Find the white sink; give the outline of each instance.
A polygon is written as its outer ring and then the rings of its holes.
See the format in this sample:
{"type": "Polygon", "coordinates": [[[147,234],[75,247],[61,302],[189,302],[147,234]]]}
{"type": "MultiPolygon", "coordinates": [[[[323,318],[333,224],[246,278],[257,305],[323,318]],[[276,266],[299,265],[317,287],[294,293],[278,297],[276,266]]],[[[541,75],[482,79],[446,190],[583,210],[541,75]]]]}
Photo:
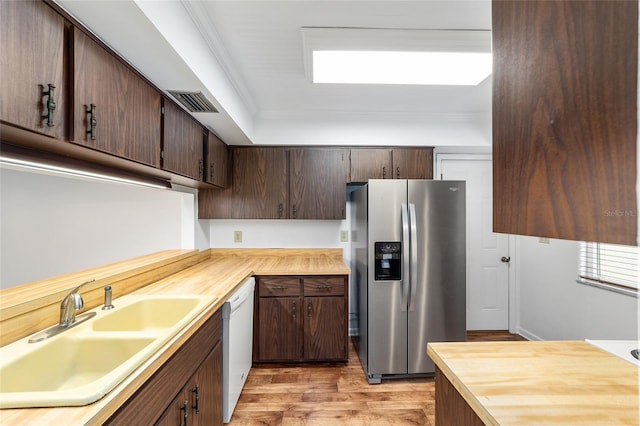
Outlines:
{"type": "Polygon", "coordinates": [[[640,367],[640,361],[631,355],[631,350],[640,349],[640,342],[633,340],[595,340],[585,339],[585,341],[618,357],[632,364],[640,367]]]}

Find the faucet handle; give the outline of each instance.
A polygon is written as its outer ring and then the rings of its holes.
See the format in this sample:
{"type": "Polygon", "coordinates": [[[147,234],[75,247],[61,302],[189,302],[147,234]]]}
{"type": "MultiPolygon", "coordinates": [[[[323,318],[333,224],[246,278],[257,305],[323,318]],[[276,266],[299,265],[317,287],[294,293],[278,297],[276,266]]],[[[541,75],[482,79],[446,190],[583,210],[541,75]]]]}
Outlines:
{"type": "Polygon", "coordinates": [[[96,280],[92,279],[81,284],[72,290],[62,301],[60,307],[60,318],[59,325],[63,327],[67,327],[75,322],[75,311],[83,308],[84,306],[83,300],[78,290],[83,286],[96,280]]]}
{"type": "Polygon", "coordinates": [[[76,310],[79,310],[83,308],[84,306],[83,299],[80,293],[73,293],[72,297],[73,299],[73,303],[76,310]]]}

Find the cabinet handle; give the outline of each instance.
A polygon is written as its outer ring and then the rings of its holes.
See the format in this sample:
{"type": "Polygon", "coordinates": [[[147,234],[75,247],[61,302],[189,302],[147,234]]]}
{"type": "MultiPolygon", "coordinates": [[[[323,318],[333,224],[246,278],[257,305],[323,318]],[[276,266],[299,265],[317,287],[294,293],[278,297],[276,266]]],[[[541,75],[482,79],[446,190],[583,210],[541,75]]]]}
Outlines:
{"type": "Polygon", "coordinates": [[[203,178],[204,170],[204,164],[202,159],[200,160],[199,161],[199,178],[201,179],[203,178]]]}
{"type": "Polygon", "coordinates": [[[292,209],[293,214],[293,218],[295,219],[297,215],[297,208],[296,204],[293,204],[292,209]]]}
{"type": "Polygon", "coordinates": [[[285,286],[281,285],[276,285],[272,286],[272,289],[278,290],[282,290],[286,288],[285,286]]]}
{"type": "Polygon", "coordinates": [[[382,172],[383,176],[383,179],[386,178],[386,166],[383,166],[382,170],[383,174],[382,172]]]}
{"type": "Polygon", "coordinates": [[[307,309],[307,316],[310,317],[312,316],[312,306],[311,302],[308,302],[307,309]]]}
{"type": "Polygon", "coordinates": [[[54,92],[55,86],[52,84],[48,84],[48,90],[43,93],[43,95],[48,97],[46,104],[47,114],[43,118],[47,119],[46,124],[49,128],[54,126],[53,114],[56,108],[56,104],[54,100],[54,92]]]}
{"type": "Polygon", "coordinates": [[[198,414],[199,414],[199,385],[196,385],[195,388],[192,389],[192,393],[196,394],[195,395],[195,405],[192,405],[192,408],[195,409],[195,413],[198,414]]]}
{"type": "Polygon", "coordinates": [[[97,120],[95,115],[95,111],[96,105],[92,104],[90,104],[90,106],[87,112],[88,115],[89,113],[89,130],[85,133],[90,134],[90,138],[91,140],[95,140],[96,138],[95,133],[95,129],[97,125],[97,120]]]}
{"type": "Polygon", "coordinates": [[[186,399],[183,404],[180,407],[180,409],[182,413],[182,418],[181,425],[179,426],[187,426],[188,412],[188,402],[186,399]]]}
{"type": "Polygon", "coordinates": [[[397,167],[396,171],[396,175],[399,180],[400,177],[400,167],[397,167]]]}
{"type": "Polygon", "coordinates": [[[316,289],[323,290],[330,289],[333,287],[330,285],[318,285],[317,284],[316,289]]]}
{"type": "Polygon", "coordinates": [[[210,166],[209,181],[212,182],[214,181],[214,166],[212,163],[210,166]]]}
{"type": "Polygon", "coordinates": [[[283,204],[281,203],[279,203],[278,208],[278,217],[281,218],[282,218],[283,212],[283,204]]]}
{"type": "Polygon", "coordinates": [[[292,302],[292,315],[294,319],[297,317],[297,307],[296,302],[292,302]]]}

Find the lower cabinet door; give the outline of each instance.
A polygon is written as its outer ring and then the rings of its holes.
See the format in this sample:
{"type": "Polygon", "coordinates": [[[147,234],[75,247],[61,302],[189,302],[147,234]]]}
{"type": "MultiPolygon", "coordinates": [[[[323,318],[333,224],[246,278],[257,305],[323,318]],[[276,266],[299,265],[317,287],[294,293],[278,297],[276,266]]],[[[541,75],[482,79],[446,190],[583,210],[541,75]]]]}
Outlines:
{"type": "Polygon", "coordinates": [[[190,385],[191,387],[186,389],[190,395],[191,407],[191,420],[188,425],[222,425],[223,421],[222,404],[223,397],[222,392],[223,387],[222,380],[223,375],[222,366],[222,343],[218,342],[208,357],[203,363],[195,375],[190,385]]]}
{"type": "Polygon", "coordinates": [[[304,358],[308,360],[315,360],[346,359],[346,342],[345,329],[346,325],[345,310],[345,298],[341,296],[339,297],[304,297],[304,358]]]}
{"type": "Polygon", "coordinates": [[[155,426],[214,426],[223,424],[222,409],[222,344],[220,340],[199,368],[165,411],[155,426]]]}
{"type": "Polygon", "coordinates": [[[189,420],[190,410],[188,397],[184,389],[172,402],[162,415],[160,419],[156,422],[155,426],[172,426],[187,425],[189,420]]]}
{"type": "Polygon", "coordinates": [[[259,354],[259,361],[273,361],[302,360],[302,348],[300,324],[300,318],[302,314],[301,297],[276,297],[274,298],[259,298],[258,346],[259,354]]]}

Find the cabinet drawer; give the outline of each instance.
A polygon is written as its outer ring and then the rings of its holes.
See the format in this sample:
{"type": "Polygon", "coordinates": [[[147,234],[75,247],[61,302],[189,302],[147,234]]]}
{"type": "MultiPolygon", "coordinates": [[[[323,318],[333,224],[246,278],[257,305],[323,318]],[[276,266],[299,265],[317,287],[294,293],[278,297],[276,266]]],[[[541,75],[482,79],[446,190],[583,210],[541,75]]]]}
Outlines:
{"type": "Polygon", "coordinates": [[[299,296],[301,293],[300,282],[300,278],[290,278],[286,277],[278,278],[268,277],[270,278],[259,278],[258,285],[259,297],[268,297],[291,296],[299,296]]]}
{"type": "Polygon", "coordinates": [[[344,277],[318,277],[316,278],[304,278],[304,296],[339,296],[344,295],[344,277]]]}

